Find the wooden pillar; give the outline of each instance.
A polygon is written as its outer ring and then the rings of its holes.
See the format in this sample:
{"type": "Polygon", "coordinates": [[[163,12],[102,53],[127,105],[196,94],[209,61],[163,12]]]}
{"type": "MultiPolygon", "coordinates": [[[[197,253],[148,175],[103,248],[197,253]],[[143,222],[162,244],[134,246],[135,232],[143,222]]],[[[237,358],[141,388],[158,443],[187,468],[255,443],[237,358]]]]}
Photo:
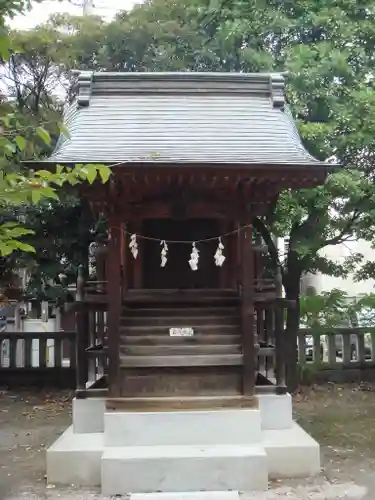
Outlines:
{"type": "Polygon", "coordinates": [[[109,376],[109,393],[111,397],[118,397],[121,395],[120,377],[120,361],[119,357],[120,339],[120,321],[122,302],[122,298],[121,283],[122,279],[121,272],[121,230],[122,220],[118,213],[111,213],[109,216],[109,237],[107,259],[107,268],[108,312],[108,332],[109,376]]]}
{"type": "MultiPolygon", "coordinates": [[[[227,289],[231,288],[231,264],[232,266],[231,257],[232,259],[231,250],[231,245],[233,237],[232,235],[223,239],[224,249],[224,255],[226,256],[226,260],[222,268],[219,268],[219,287],[222,288],[227,289]]],[[[229,233],[232,229],[232,224],[230,220],[225,219],[220,221],[220,233],[225,234],[229,233]]]]}
{"type": "MultiPolygon", "coordinates": [[[[252,227],[248,226],[240,230],[241,254],[242,303],[242,338],[243,360],[243,395],[252,395],[255,391],[255,361],[256,351],[255,347],[254,300],[254,288],[253,284],[254,280],[252,237],[252,227]]],[[[245,226],[246,222],[242,224],[245,226]]]]}
{"type": "Polygon", "coordinates": [[[121,282],[122,292],[122,298],[124,299],[127,293],[129,287],[128,272],[127,268],[129,259],[128,256],[129,250],[128,245],[127,228],[127,224],[123,222],[122,226],[121,235],[121,276],[122,284],[121,282]]]}
{"type": "Polygon", "coordinates": [[[235,245],[235,280],[236,278],[235,286],[237,290],[242,292],[242,255],[241,257],[242,251],[241,247],[243,234],[242,236],[240,229],[241,225],[238,221],[235,224],[235,228],[237,231],[234,241],[235,245]]]}
{"type": "Polygon", "coordinates": [[[285,343],[284,312],[284,306],[282,296],[282,279],[280,267],[278,267],[276,277],[277,295],[277,299],[275,307],[275,341],[276,355],[275,374],[276,378],[277,392],[282,393],[286,392],[285,349],[285,343]]]}
{"type": "MultiPolygon", "coordinates": [[[[88,367],[86,350],[88,346],[88,313],[84,303],[84,286],[85,282],[84,275],[84,266],[80,265],[78,270],[76,300],[76,304],[77,308],[76,313],[76,390],[76,397],[85,397],[86,388],[86,384],[88,377],[88,367]]],[[[41,345],[39,345],[40,349],[41,351],[41,345]]]]}
{"type": "MultiPolygon", "coordinates": [[[[239,275],[238,270],[239,263],[238,248],[238,241],[239,235],[235,232],[233,232],[228,238],[227,246],[228,262],[225,263],[227,268],[228,278],[228,287],[234,290],[238,290],[238,279],[239,275]]],[[[230,226],[230,231],[235,231],[238,225],[236,221],[231,221],[230,226]]]]}

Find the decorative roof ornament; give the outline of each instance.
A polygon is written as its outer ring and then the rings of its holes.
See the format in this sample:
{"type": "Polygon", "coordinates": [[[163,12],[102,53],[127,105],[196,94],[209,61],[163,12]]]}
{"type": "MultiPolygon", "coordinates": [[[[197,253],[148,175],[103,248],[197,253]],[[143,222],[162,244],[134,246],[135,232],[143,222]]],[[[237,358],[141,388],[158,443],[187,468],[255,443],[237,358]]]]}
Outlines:
{"type": "Polygon", "coordinates": [[[93,72],[85,71],[79,73],[78,77],[77,88],[77,103],[78,107],[88,107],[90,103],[90,99],[92,90],[93,72]]]}
{"type": "Polygon", "coordinates": [[[135,260],[137,257],[139,252],[138,247],[137,236],[136,234],[132,234],[130,238],[129,248],[135,260]]]}
{"type": "Polygon", "coordinates": [[[215,264],[218,267],[222,267],[226,258],[223,253],[224,247],[224,246],[220,237],[218,239],[219,242],[218,245],[216,252],[214,256],[215,264]]]}
{"type": "Polygon", "coordinates": [[[193,242],[192,247],[192,251],[190,257],[189,264],[192,271],[197,271],[198,269],[199,255],[199,251],[196,246],[195,243],[196,242],[193,242]]]}
{"type": "Polygon", "coordinates": [[[274,109],[275,107],[283,111],[285,107],[285,77],[281,74],[271,74],[270,79],[271,95],[274,109]]]}

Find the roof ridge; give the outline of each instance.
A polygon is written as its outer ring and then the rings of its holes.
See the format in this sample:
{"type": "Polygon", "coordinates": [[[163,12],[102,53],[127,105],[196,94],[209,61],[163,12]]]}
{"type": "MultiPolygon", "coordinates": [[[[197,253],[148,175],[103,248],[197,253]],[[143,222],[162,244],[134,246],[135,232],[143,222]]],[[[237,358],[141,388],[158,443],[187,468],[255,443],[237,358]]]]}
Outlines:
{"type": "Polygon", "coordinates": [[[283,110],[285,103],[285,73],[234,73],[228,72],[224,73],[214,72],[104,72],[84,71],[77,74],[77,106],[88,106],[92,94],[102,95],[147,94],[197,94],[201,93],[222,94],[251,94],[255,96],[269,97],[275,108],[283,110]]]}

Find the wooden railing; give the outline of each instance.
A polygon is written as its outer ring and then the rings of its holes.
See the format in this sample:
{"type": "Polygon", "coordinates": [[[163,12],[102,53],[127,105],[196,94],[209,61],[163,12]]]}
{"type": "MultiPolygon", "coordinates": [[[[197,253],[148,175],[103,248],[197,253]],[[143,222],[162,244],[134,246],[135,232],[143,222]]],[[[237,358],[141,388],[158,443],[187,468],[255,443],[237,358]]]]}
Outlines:
{"type": "MultiPolygon", "coordinates": [[[[0,385],[13,387],[32,386],[49,386],[75,389],[78,376],[76,361],[76,332],[72,331],[54,332],[18,332],[0,333],[0,385]]],[[[299,363],[302,382],[315,383],[326,381],[339,382],[375,381],[375,328],[338,328],[336,329],[314,331],[301,329],[298,336],[299,363]]],[[[107,395],[105,380],[106,366],[105,311],[92,308],[90,303],[90,309],[83,312],[89,327],[84,349],[81,354],[86,371],[81,376],[81,390],[77,390],[77,396],[103,396],[107,395]],[[103,349],[99,343],[100,338],[104,338],[103,349]]],[[[278,387],[282,387],[282,371],[278,374],[275,338],[270,337],[271,323],[274,329],[275,310],[264,309],[261,313],[258,304],[257,328],[260,344],[258,356],[258,368],[264,379],[257,383],[260,391],[267,390],[265,379],[272,380],[278,387]]],[[[279,333],[273,329],[281,339],[284,332],[279,333]]]]}
{"type": "Polygon", "coordinates": [[[298,355],[302,381],[312,381],[316,382],[323,381],[343,382],[375,380],[375,328],[333,328],[315,330],[301,329],[298,336],[298,355]]]}
{"type": "Polygon", "coordinates": [[[0,385],[5,386],[25,386],[33,385],[42,386],[53,386],[65,388],[74,388],[76,369],[76,346],[75,339],[76,335],[74,331],[61,331],[57,332],[0,332],[0,385]]]}
{"type": "Polygon", "coordinates": [[[280,298],[269,301],[257,301],[255,307],[256,333],[258,345],[257,367],[258,375],[257,385],[267,387],[271,382],[276,393],[286,393],[284,339],[285,341],[284,321],[283,321],[286,304],[285,300],[280,298]]]}
{"type": "Polygon", "coordinates": [[[77,292],[75,305],[76,313],[77,347],[76,345],[77,373],[76,396],[81,398],[89,396],[98,396],[105,395],[107,391],[106,382],[108,367],[107,311],[108,309],[108,304],[107,300],[102,300],[105,295],[105,282],[85,282],[82,267],[79,272],[77,283],[77,292]]]}

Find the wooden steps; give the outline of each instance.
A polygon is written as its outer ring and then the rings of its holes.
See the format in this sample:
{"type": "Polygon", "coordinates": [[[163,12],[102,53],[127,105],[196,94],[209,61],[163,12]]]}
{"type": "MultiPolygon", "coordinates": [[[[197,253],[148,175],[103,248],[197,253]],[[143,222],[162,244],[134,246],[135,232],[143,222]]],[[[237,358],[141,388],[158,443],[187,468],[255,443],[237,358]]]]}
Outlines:
{"type": "Polygon", "coordinates": [[[135,308],[130,305],[124,307],[123,311],[127,318],[136,317],[150,317],[155,318],[168,312],[168,316],[169,318],[178,316],[186,318],[187,317],[199,317],[212,316],[217,317],[228,316],[232,317],[237,315],[238,311],[237,307],[233,306],[217,305],[212,307],[208,306],[200,307],[195,304],[188,307],[181,307],[179,304],[175,307],[170,307],[166,310],[165,304],[164,307],[139,307],[135,308]]]}
{"type": "Polygon", "coordinates": [[[258,408],[258,399],[254,396],[247,397],[239,395],[237,396],[184,397],[141,397],[119,398],[108,398],[106,401],[106,407],[108,410],[129,411],[141,412],[144,411],[163,411],[202,410],[208,410],[238,408],[258,408]]]}
{"type": "Polygon", "coordinates": [[[141,290],[130,290],[127,295],[124,301],[125,305],[131,306],[133,303],[137,307],[143,307],[148,308],[163,305],[170,306],[171,304],[175,305],[187,305],[190,307],[196,305],[200,306],[205,303],[208,306],[216,305],[235,306],[239,304],[239,298],[236,292],[232,290],[218,289],[210,290],[211,289],[198,290],[191,289],[181,290],[164,289],[158,290],[149,290],[143,289],[141,290]]]}
{"type": "Polygon", "coordinates": [[[192,324],[186,319],[182,322],[176,323],[173,318],[169,320],[169,324],[161,325],[160,324],[143,326],[145,325],[120,326],[120,334],[124,335],[127,337],[133,336],[154,335],[169,335],[169,328],[185,328],[190,327],[194,329],[194,334],[209,335],[224,335],[239,334],[240,330],[238,325],[228,324],[224,323],[210,324],[201,324],[198,322],[192,324]]]}
{"type": "Polygon", "coordinates": [[[164,326],[169,328],[174,323],[180,325],[186,324],[192,327],[214,325],[218,326],[227,325],[235,325],[239,326],[239,322],[240,318],[234,314],[230,316],[228,315],[195,315],[197,316],[183,315],[182,310],[180,315],[172,314],[168,316],[159,316],[157,313],[155,316],[143,314],[147,311],[140,311],[139,316],[130,315],[121,317],[121,326],[125,326],[129,327],[134,326],[140,327],[155,326],[164,326]]]}
{"type": "Polygon", "coordinates": [[[239,344],[232,344],[228,345],[222,344],[182,344],[176,345],[165,345],[161,344],[157,345],[128,345],[120,347],[120,356],[124,357],[131,356],[154,356],[158,357],[162,356],[166,357],[178,355],[210,355],[241,354],[242,350],[242,346],[239,344]]]}
{"type": "Polygon", "coordinates": [[[184,355],[166,355],[162,356],[144,355],[132,355],[134,356],[124,355],[120,357],[121,367],[127,368],[156,367],[197,367],[195,366],[203,367],[207,366],[211,367],[218,366],[236,366],[242,364],[242,354],[228,354],[228,353],[220,355],[211,354],[203,355],[190,354],[186,352],[184,355]]]}
{"type": "Polygon", "coordinates": [[[199,334],[189,337],[172,337],[168,335],[162,335],[154,334],[150,335],[146,334],[141,336],[127,336],[125,331],[121,347],[130,346],[156,346],[160,347],[173,346],[187,346],[204,345],[212,346],[214,350],[216,345],[222,345],[230,347],[232,345],[237,345],[241,344],[241,336],[236,334],[227,334],[229,335],[222,334],[218,335],[214,334],[206,335],[208,334],[199,334]]]}
{"type": "Polygon", "coordinates": [[[197,291],[193,290],[179,291],[158,291],[149,296],[147,291],[130,293],[123,307],[120,329],[120,367],[122,375],[122,396],[127,397],[143,396],[152,397],[168,397],[177,396],[186,397],[195,395],[214,396],[221,394],[234,395],[241,394],[242,347],[238,298],[233,291],[197,291]],[[193,336],[170,336],[170,328],[193,328],[193,336]]]}

